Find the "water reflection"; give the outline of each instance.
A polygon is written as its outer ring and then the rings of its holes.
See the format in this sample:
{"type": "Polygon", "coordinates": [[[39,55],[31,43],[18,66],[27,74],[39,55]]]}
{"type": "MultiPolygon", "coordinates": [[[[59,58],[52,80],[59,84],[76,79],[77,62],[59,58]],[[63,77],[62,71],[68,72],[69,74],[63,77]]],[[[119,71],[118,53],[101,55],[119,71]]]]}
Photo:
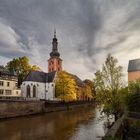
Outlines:
{"type": "Polygon", "coordinates": [[[28,117],[18,118],[8,120],[0,122],[0,140],[99,140],[104,134],[104,124],[105,120],[99,121],[99,110],[94,108],[95,107],[87,107],[85,108],[77,109],[64,112],[57,112],[40,115],[32,116],[28,117]]]}

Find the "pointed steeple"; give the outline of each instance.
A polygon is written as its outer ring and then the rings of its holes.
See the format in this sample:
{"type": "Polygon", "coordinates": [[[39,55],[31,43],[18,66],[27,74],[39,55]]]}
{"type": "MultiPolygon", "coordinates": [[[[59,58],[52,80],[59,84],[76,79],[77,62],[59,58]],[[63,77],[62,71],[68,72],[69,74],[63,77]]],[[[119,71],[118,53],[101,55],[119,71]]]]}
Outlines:
{"type": "Polygon", "coordinates": [[[54,38],[56,38],[56,29],[54,29],[54,38]]]}
{"type": "Polygon", "coordinates": [[[50,54],[50,59],[48,61],[48,72],[59,71],[63,70],[62,69],[62,59],[60,57],[60,53],[58,51],[58,44],[56,34],[56,29],[54,29],[54,36],[52,40],[52,50],[50,54]]]}
{"type": "Polygon", "coordinates": [[[58,44],[56,36],[56,29],[54,29],[54,37],[52,43],[52,52],[50,54],[51,57],[59,57],[60,55],[58,51],[58,44]]]}

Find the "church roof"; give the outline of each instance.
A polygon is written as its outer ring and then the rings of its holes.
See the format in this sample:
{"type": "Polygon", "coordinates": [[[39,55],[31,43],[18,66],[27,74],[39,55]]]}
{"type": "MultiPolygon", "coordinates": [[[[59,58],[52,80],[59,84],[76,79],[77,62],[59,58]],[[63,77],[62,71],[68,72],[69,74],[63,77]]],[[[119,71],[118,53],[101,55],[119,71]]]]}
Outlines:
{"type": "Polygon", "coordinates": [[[128,71],[128,72],[139,71],[140,71],[140,59],[135,59],[133,60],[129,60],[128,71]]]}
{"type": "Polygon", "coordinates": [[[80,86],[84,86],[85,85],[81,79],[77,76],[76,75],[72,75],[75,80],[77,85],[80,86]]]}
{"type": "Polygon", "coordinates": [[[54,72],[47,73],[39,71],[33,71],[29,72],[29,74],[25,77],[24,81],[28,81],[41,82],[45,83],[48,82],[48,83],[53,82],[53,81],[55,77],[55,72],[56,74],[55,70],[54,72]]]}
{"type": "Polygon", "coordinates": [[[81,87],[85,85],[85,83],[76,75],[69,73],[67,73],[73,77],[77,85],[81,87]]]}

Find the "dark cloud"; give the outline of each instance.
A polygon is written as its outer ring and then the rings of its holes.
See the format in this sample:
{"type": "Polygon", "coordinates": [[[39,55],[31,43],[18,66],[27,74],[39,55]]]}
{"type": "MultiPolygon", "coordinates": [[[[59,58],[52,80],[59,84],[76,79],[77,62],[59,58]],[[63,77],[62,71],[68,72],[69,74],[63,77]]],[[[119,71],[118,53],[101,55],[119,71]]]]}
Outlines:
{"type": "Polygon", "coordinates": [[[46,67],[47,60],[49,56],[49,52],[51,51],[51,42],[54,28],[58,29],[57,30],[57,34],[59,41],[59,48],[61,51],[61,55],[65,61],[64,60],[64,64],[68,70],[70,69],[74,71],[79,68],[69,68],[70,64],[76,63],[73,58],[81,60],[79,64],[84,71],[95,71],[101,64],[103,60],[107,53],[111,53],[115,55],[118,55],[123,52],[125,56],[125,54],[139,49],[135,46],[139,46],[139,41],[140,21],[140,1],[138,0],[98,0],[0,0],[0,32],[2,37],[0,39],[0,55],[6,58],[17,57],[17,56],[26,55],[30,57],[33,63],[46,67]],[[5,41],[6,36],[10,37],[5,41]],[[135,45],[134,47],[132,43],[135,45]]]}

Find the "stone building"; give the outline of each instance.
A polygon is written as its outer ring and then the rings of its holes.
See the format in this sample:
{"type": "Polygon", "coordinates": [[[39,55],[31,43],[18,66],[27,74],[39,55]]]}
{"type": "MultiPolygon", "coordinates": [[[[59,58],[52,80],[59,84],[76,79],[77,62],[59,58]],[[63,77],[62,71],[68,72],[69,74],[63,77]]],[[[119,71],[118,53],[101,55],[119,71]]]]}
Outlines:
{"type": "Polygon", "coordinates": [[[134,81],[139,78],[140,78],[140,59],[133,59],[135,60],[130,60],[128,66],[128,82],[134,81]]]}
{"type": "Polygon", "coordinates": [[[19,90],[17,86],[18,86],[17,81],[18,83],[18,79],[15,73],[13,71],[12,73],[7,70],[2,66],[0,66],[0,96],[20,96],[21,94],[20,88],[19,90]]]}

